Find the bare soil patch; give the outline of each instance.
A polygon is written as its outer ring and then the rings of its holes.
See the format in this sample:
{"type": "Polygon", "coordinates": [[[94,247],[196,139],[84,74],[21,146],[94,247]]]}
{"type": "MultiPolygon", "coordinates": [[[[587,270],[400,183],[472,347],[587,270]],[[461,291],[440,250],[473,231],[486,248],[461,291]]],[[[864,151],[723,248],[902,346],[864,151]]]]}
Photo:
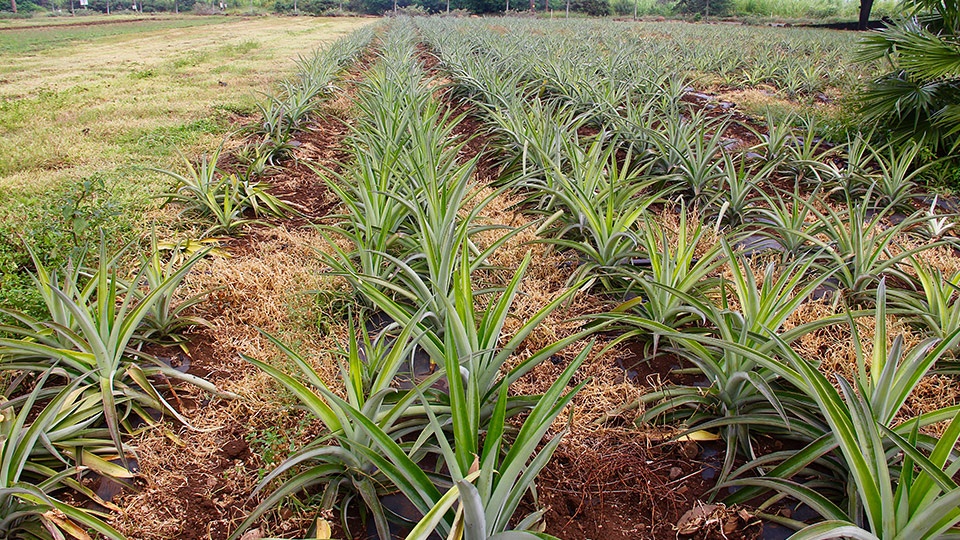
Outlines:
{"type": "Polygon", "coordinates": [[[324,116],[297,137],[299,145],[295,153],[295,159],[279,173],[267,179],[273,184],[272,193],[296,208],[302,215],[293,217],[288,221],[292,225],[299,226],[313,223],[327,216],[338,203],[335,196],[330,192],[324,180],[318,176],[315,166],[328,167],[338,173],[342,168],[342,163],[348,160],[349,154],[342,143],[349,131],[349,127],[343,119],[335,116],[324,116]]]}
{"type": "Polygon", "coordinates": [[[548,532],[562,538],[600,538],[613,540],[687,538],[710,539],[716,538],[741,539],[757,538],[761,529],[759,521],[746,513],[740,514],[737,509],[722,509],[715,521],[695,522],[685,515],[702,506],[715,482],[712,478],[722,458],[714,443],[681,442],[671,443],[656,442],[654,434],[610,430],[598,434],[594,438],[561,443],[551,463],[538,480],[539,501],[549,508],[546,516],[548,532]]]}

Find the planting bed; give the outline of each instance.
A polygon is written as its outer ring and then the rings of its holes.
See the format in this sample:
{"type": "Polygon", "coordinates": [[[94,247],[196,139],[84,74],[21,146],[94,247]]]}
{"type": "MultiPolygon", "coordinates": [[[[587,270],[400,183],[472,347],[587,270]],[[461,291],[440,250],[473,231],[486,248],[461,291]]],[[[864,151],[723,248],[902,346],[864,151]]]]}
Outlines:
{"type": "MultiPolygon", "coordinates": [[[[513,19],[397,19],[363,30],[312,58],[248,119],[246,137],[176,178],[174,202],[195,238],[217,249],[196,255],[184,238],[165,232],[183,258],[182,283],[129,285],[114,273],[102,283],[121,283],[119,296],[136,293],[135,307],[153,301],[151,290],[178,291],[169,305],[193,300],[176,332],[136,330],[121,359],[115,399],[124,418],[167,416],[140,429],[121,422],[122,445],[103,429],[90,431],[91,453],[108,460],[135,451],[139,469],[119,492],[96,498],[76,491],[71,502],[105,504],[105,534],[141,538],[476,538],[782,538],[796,529],[809,539],[861,531],[881,537],[933,538],[959,523],[956,447],[960,429],[955,357],[960,341],[960,260],[953,228],[957,217],[927,203],[919,146],[886,146],[853,129],[842,134],[831,122],[843,112],[831,101],[874,73],[876,65],[848,63],[851,39],[828,31],[513,19]],[[751,104],[733,101],[738,92],[765,95],[751,104]],[[134,348],[169,362],[159,368],[134,348]],[[136,377],[141,364],[152,386],[136,377]]],[[[23,315],[0,343],[12,400],[55,383],[15,378],[18,369],[41,374],[55,357],[24,345],[68,335],[79,314],[45,326],[23,315]]],[[[50,283],[47,306],[70,300],[96,311],[95,297],[50,283]]],[[[65,530],[86,518],[38,512],[38,521],[65,530]]],[[[110,421],[88,413],[91,430],[110,421]]],[[[156,325],[154,311],[133,326],[156,325]]],[[[118,472],[90,461],[99,475],[118,472]]]]}

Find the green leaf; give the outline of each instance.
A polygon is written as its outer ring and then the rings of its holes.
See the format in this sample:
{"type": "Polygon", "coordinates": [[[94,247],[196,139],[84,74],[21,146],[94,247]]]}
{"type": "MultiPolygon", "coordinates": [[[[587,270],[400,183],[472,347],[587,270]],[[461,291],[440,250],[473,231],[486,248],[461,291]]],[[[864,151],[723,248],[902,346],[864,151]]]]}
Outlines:
{"type": "Polygon", "coordinates": [[[789,540],[833,540],[839,538],[848,538],[852,540],[880,540],[877,536],[849,522],[840,520],[831,520],[812,525],[805,528],[791,536],[789,540]]]}

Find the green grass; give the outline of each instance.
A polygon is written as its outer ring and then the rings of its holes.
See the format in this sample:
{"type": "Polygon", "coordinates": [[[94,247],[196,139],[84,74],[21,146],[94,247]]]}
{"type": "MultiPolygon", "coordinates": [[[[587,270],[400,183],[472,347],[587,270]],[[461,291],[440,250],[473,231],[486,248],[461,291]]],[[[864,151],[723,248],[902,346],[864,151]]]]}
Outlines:
{"type": "Polygon", "coordinates": [[[179,125],[158,127],[131,133],[130,141],[144,153],[155,153],[159,155],[165,155],[169,152],[171,147],[176,148],[195,145],[205,135],[223,135],[229,126],[224,119],[205,118],[179,125]]]}

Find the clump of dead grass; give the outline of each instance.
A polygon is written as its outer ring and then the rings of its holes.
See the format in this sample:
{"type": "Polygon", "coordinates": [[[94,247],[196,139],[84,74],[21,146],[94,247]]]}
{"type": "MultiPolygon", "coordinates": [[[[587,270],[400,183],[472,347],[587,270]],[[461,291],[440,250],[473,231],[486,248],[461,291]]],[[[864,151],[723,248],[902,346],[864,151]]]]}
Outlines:
{"type": "Polygon", "coordinates": [[[573,438],[591,438],[600,433],[613,429],[624,429],[628,431],[635,431],[634,422],[644,409],[640,399],[649,389],[625,377],[624,370],[616,365],[606,356],[590,363],[582,368],[584,378],[588,378],[589,382],[574,399],[569,410],[573,438]]]}
{"type": "MultiPolygon", "coordinates": [[[[960,272],[960,257],[954,247],[950,246],[936,246],[927,249],[923,249],[914,255],[914,258],[940,271],[943,275],[948,277],[960,272]]],[[[919,247],[927,243],[924,241],[920,241],[908,237],[903,239],[900,245],[901,249],[905,251],[919,247]]],[[[908,263],[900,267],[912,275],[914,272],[908,263]]]]}

